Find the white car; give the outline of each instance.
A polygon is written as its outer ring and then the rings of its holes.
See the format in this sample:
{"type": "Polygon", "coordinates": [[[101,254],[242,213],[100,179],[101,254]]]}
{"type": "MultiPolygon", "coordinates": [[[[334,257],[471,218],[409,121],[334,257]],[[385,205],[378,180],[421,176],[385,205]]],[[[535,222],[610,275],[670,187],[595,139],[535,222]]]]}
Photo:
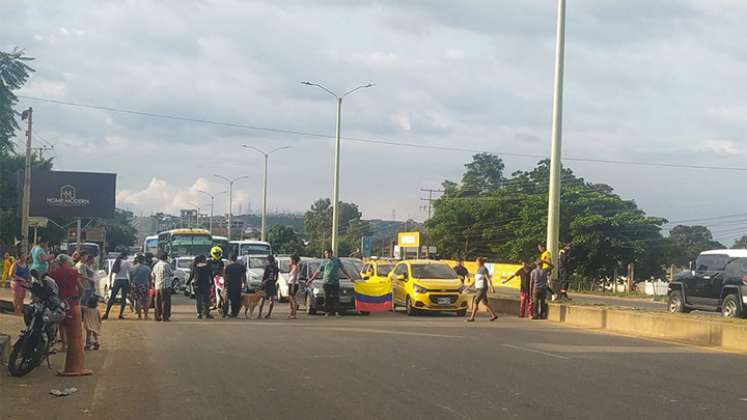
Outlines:
{"type": "Polygon", "coordinates": [[[290,268],[290,257],[277,257],[276,261],[277,261],[279,269],[279,273],[277,285],[277,299],[282,302],[288,298],[289,286],[288,282],[289,278],[290,268]]]}
{"type": "Polygon", "coordinates": [[[263,255],[246,255],[242,257],[241,261],[247,269],[247,288],[251,292],[257,290],[261,284],[264,273],[264,270],[267,263],[267,256],[263,255]]]}
{"type": "Polygon", "coordinates": [[[173,258],[171,261],[171,267],[174,273],[173,286],[174,293],[175,292],[183,291],[188,296],[187,287],[187,281],[189,277],[192,265],[195,257],[187,256],[173,258]]]}

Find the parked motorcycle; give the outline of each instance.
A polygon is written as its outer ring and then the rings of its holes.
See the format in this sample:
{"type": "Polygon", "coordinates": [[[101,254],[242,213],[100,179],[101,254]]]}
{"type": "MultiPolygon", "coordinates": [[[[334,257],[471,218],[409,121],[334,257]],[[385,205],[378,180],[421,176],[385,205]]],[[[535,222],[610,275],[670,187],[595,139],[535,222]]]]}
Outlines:
{"type": "Polygon", "coordinates": [[[19,377],[26,375],[46,360],[49,367],[51,368],[49,361],[50,350],[55,344],[59,326],[66,317],[67,304],[59,299],[57,284],[51,277],[44,275],[40,280],[33,275],[30,286],[22,286],[31,291],[32,303],[24,308],[24,320],[27,328],[22,331],[20,336],[13,346],[8,363],[8,370],[12,376],[19,377]]]}

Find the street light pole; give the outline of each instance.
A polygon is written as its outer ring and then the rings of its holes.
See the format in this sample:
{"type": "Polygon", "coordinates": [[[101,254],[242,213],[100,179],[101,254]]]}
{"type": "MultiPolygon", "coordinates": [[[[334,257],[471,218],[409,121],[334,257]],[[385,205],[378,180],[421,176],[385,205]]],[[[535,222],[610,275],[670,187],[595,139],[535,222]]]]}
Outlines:
{"type": "MultiPolygon", "coordinates": [[[[559,248],[559,227],[561,159],[562,126],[564,51],[566,0],[558,0],[556,46],[555,69],[555,85],[553,103],[552,137],[548,205],[547,248],[551,254],[554,262],[558,262],[559,248]]],[[[557,270],[553,270],[552,275],[553,280],[557,278],[557,270]]]]}
{"type": "Polygon", "coordinates": [[[211,194],[205,191],[201,190],[197,190],[197,192],[204,194],[210,197],[211,201],[210,211],[209,228],[211,235],[213,234],[213,229],[214,209],[215,197],[218,195],[227,193],[229,191],[225,191],[215,194],[211,194]]]}
{"type": "Polygon", "coordinates": [[[341,139],[340,135],[341,127],[341,111],[342,101],[344,97],[360,89],[374,87],[373,83],[358,86],[340,95],[320,84],[303,81],[302,84],[309,86],[315,86],[325,91],[336,98],[337,107],[336,114],[335,158],[334,161],[333,197],[332,202],[333,207],[331,241],[331,248],[334,255],[337,255],[339,246],[338,242],[339,208],[340,158],[340,153],[341,139]]]}
{"type": "Polygon", "coordinates": [[[249,176],[242,176],[232,179],[222,175],[214,174],[214,176],[224,180],[228,183],[228,212],[227,214],[228,218],[227,222],[228,224],[227,229],[227,233],[229,241],[232,239],[231,233],[232,231],[232,199],[233,183],[241,179],[245,179],[249,176]]]}
{"type": "Polygon", "coordinates": [[[267,198],[268,174],[268,162],[270,154],[280,150],[283,150],[291,148],[287,146],[279,147],[270,151],[271,152],[266,152],[256,147],[249,145],[244,144],[242,147],[253,150],[258,152],[264,156],[264,168],[263,191],[263,205],[261,217],[261,241],[266,241],[266,234],[267,198]]]}

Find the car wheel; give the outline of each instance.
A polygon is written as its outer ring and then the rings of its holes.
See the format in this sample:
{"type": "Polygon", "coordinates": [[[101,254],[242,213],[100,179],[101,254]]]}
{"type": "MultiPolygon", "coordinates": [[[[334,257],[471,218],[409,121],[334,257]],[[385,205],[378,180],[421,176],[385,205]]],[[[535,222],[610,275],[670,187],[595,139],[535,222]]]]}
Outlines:
{"type": "Polygon", "coordinates": [[[417,309],[412,306],[411,300],[409,296],[406,299],[406,311],[407,315],[412,316],[416,315],[417,313],[417,309]]]}
{"type": "Polygon", "coordinates": [[[467,312],[466,308],[461,310],[457,311],[456,314],[458,317],[462,317],[466,316],[467,312]]]}
{"type": "Polygon", "coordinates": [[[736,294],[729,294],[723,299],[721,311],[723,316],[729,318],[742,318],[742,312],[736,294]]]}
{"type": "Polygon", "coordinates": [[[316,309],[313,305],[312,302],[312,298],[310,294],[307,294],[305,299],[306,313],[310,315],[315,315],[316,313],[316,309]]]}
{"type": "Polygon", "coordinates": [[[691,311],[685,307],[684,300],[681,291],[675,290],[670,293],[668,299],[668,308],[669,312],[676,313],[687,313],[691,311]]]}

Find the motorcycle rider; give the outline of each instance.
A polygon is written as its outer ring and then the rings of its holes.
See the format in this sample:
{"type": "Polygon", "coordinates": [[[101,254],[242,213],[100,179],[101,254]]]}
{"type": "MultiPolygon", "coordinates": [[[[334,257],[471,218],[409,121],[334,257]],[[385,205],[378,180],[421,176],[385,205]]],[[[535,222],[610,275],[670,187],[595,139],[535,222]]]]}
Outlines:
{"type": "MultiPolygon", "coordinates": [[[[211,281],[217,276],[223,276],[224,264],[222,259],[223,253],[222,249],[218,246],[213,246],[210,251],[210,258],[207,264],[211,271],[211,281]]],[[[224,296],[225,290],[221,291],[215,290],[216,307],[220,307],[222,302],[225,302],[226,296],[224,296]]]]}

